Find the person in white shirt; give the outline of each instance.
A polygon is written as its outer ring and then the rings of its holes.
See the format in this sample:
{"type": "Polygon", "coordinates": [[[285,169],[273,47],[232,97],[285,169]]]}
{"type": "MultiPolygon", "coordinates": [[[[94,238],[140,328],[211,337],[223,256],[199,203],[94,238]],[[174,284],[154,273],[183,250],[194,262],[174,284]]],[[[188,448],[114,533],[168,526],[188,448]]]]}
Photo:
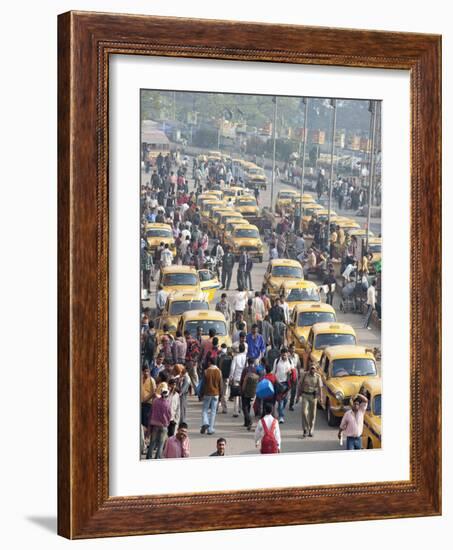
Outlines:
{"type": "Polygon", "coordinates": [[[263,300],[262,300],[259,292],[255,292],[255,297],[253,298],[252,305],[252,310],[255,322],[256,322],[260,325],[265,316],[266,312],[266,309],[263,300]]]}
{"type": "Polygon", "coordinates": [[[165,306],[168,295],[163,289],[163,286],[159,284],[158,291],[156,294],[156,303],[157,315],[160,316],[165,306]]]}
{"type": "Polygon", "coordinates": [[[171,265],[172,265],[173,259],[173,254],[169,248],[169,246],[167,242],[164,247],[164,249],[161,254],[161,266],[163,267],[167,267],[171,265]]]}
{"type": "Polygon", "coordinates": [[[281,348],[280,357],[275,360],[272,372],[275,375],[280,387],[279,391],[276,390],[278,409],[279,422],[284,424],[285,412],[288,398],[289,386],[288,381],[293,365],[289,357],[287,348],[281,348]]]}
{"type": "Polygon", "coordinates": [[[279,303],[280,301],[280,306],[282,309],[284,313],[284,319],[286,324],[289,324],[290,320],[290,315],[289,306],[285,299],[286,298],[282,295],[280,298],[279,303]]]}
{"type": "Polygon", "coordinates": [[[357,262],[355,261],[351,263],[347,265],[347,266],[342,274],[343,278],[345,279],[345,283],[351,282],[350,281],[352,272],[356,269],[357,265],[357,262]]]}
{"type": "Polygon", "coordinates": [[[231,365],[229,379],[230,390],[230,394],[233,395],[233,404],[234,404],[233,417],[238,417],[239,411],[239,405],[240,395],[234,395],[235,389],[234,391],[233,387],[238,388],[240,387],[240,382],[242,374],[247,362],[247,357],[244,344],[239,344],[238,352],[233,358],[231,365]]]}
{"type": "Polygon", "coordinates": [[[273,407],[271,403],[264,403],[264,415],[262,419],[258,422],[255,431],[255,445],[258,449],[265,434],[264,429],[262,425],[262,421],[264,421],[269,431],[272,427],[274,424],[273,432],[278,448],[278,452],[281,452],[281,435],[279,425],[275,420],[275,418],[272,414],[272,409],[273,407]]]}
{"type": "Polygon", "coordinates": [[[367,291],[367,307],[368,307],[365,320],[364,328],[371,330],[371,326],[370,328],[369,325],[372,313],[376,306],[376,280],[374,280],[370,286],[367,291]]]}
{"type": "Polygon", "coordinates": [[[244,290],[240,290],[242,291],[237,292],[234,297],[234,307],[236,314],[236,320],[238,317],[238,313],[243,313],[245,309],[247,303],[248,297],[248,292],[244,290]]]}
{"type": "Polygon", "coordinates": [[[187,227],[186,226],[181,232],[182,239],[185,240],[188,236],[190,240],[191,234],[190,230],[187,227]]]}

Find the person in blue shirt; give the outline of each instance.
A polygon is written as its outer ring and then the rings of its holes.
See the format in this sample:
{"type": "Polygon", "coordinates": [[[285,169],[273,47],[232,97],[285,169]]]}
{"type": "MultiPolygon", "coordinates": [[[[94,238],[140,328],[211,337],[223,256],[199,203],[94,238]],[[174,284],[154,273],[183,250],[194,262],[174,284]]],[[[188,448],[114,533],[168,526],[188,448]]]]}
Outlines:
{"type": "Polygon", "coordinates": [[[266,347],[262,335],[258,331],[258,326],[256,323],[251,326],[251,332],[247,334],[246,341],[248,346],[247,357],[254,360],[255,364],[259,363],[266,350],[266,347]]]}

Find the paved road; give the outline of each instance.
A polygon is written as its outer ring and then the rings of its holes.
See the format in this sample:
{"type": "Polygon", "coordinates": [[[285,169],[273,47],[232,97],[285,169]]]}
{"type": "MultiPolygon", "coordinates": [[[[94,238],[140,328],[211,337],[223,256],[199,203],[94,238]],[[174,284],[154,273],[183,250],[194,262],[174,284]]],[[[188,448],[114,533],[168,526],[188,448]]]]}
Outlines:
{"type": "MultiPolygon", "coordinates": [[[[243,425],[243,417],[232,418],[232,409],[226,414],[217,414],[216,425],[216,433],[212,435],[201,435],[199,431],[201,423],[201,404],[195,396],[189,398],[188,411],[189,434],[191,443],[191,456],[206,456],[215,450],[216,439],[221,436],[227,438],[227,453],[231,455],[239,455],[254,454],[258,452],[254,445],[254,429],[249,433],[243,425]]],[[[312,452],[330,450],[344,450],[339,445],[337,437],[337,428],[328,427],[324,411],[318,409],[314,439],[301,439],[301,415],[300,404],[297,404],[294,412],[287,410],[285,424],[281,425],[282,437],[282,452],[312,452]]],[[[371,347],[380,346],[380,331],[363,329],[364,316],[356,314],[339,312],[339,298],[335,296],[333,305],[337,311],[338,321],[347,323],[352,325],[356,331],[359,343],[371,347]]],[[[267,265],[268,253],[266,253],[264,262],[260,264],[254,263],[252,274],[252,282],[255,290],[261,290],[263,277],[267,265]]],[[[232,288],[227,292],[228,297],[231,301],[237,288],[236,281],[237,265],[233,271],[232,288]]],[[[268,205],[270,200],[270,193],[269,189],[261,193],[260,200],[260,205],[268,205]]],[[[154,288],[149,301],[143,302],[143,306],[154,307],[154,288]]],[[[212,303],[212,308],[220,296],[220,290],[212,303]]],[[[143,173],[145,182],[150,178],[143,173]]],[[[283,185],[276,189],[288,187],[283,185]]]]}

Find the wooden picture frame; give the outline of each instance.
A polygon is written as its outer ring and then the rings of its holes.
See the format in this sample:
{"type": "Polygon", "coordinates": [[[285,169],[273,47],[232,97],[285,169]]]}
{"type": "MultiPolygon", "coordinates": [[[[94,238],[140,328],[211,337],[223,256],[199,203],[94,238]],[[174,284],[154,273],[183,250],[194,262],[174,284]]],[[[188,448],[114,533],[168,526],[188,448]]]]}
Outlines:
{"type": "Polygon", "coordinates": [[[58,169],[59,244],[58,249],[59,334],[58,355],[58,533],[69,538],[80,538],[270,526],[435,515],[441,514],[441,75],[441,37],[432,35],[201,20],[127,15],[69,12],[58,17],[59,72],[58,135],[59,162],[58,169]],[[411,118],[411,276],[410,377],[410,481],[170,495],[122,497],[109,497],[108,444],[109,439],[108,244],[108,90],[109,82],[108,61],[111,54],[242,60],[409,70],[410,74],[411,118]]]}

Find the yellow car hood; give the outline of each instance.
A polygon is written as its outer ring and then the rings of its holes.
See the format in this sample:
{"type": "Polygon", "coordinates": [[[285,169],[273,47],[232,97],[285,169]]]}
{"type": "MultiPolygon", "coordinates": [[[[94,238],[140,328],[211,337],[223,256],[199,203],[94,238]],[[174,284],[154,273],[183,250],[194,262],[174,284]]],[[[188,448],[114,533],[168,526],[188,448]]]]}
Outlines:
{"type": "Polygon", "coordinates": [[[262,245],[261,241],[257,238],[233,238],[234,243],[235,247],[250,246],[260,247],[262,245]]]}
{"type": "Polygon", "coordinates": [[[174,246],[174,241],[173,237],[147,237],[147,241],[149,246],[153,248],[158,247],[162,241],[165,244],[170,244],[168,245],[174,246]]]}
{"type": "Polygon", "coordinates": [[[300,339],[302,337],[304,337],[306,341],[307,339],[311,328],[310,326],[307,326],[303,327],[296,327],[295,332],[296,336],[300,339]]]}
{"type": "Polygon", "coordinates": [[[374,435],[380,439],[381,437],[381,417],[379,416],[372,415],[368,413],[365,414],[364,422],[365,424],[368,428],[373,434],[374,435]]]}
{"type": "Polygon", "coordinates": [[[319,363],[320,360],[323,352],[323,350],[313,349],[310,354],[313,360],[319,363]]]}
{"type": "Polygon", "coordinates": [[[258,214],[258,207],[254,206],[238,206],[237,209],[240,212],[244,214],[250,213],[253,214],[258,214]]]}
{"type": "Polygon", "coordinates": [[[281,287],[284,283],[291,284],[296,283],[301,280],[303,279],[299,278],[278,277],[277,277],[271,276],[269,280],[269,282],[272,286],[276,286],[281,287]]]}
{"type": "Polygon", "coordinates": [[[327,382],[327,386],[331,389],[334,394],[340,390],[346,398],[351,397],[358,393],[363,383],[370,377],[366,376],[345,376],[343,377],[338,377],[330,378],[327,382]]]}
{"type": "Polygon", "coordinates": [[[200,286],[198,285],[181,285],[167,286],[163,286],[164,291],[168,293],[176,291],[182,291],[182,292],[186,291],[190,291],[195,292],[200,291],[200,286]]]}

